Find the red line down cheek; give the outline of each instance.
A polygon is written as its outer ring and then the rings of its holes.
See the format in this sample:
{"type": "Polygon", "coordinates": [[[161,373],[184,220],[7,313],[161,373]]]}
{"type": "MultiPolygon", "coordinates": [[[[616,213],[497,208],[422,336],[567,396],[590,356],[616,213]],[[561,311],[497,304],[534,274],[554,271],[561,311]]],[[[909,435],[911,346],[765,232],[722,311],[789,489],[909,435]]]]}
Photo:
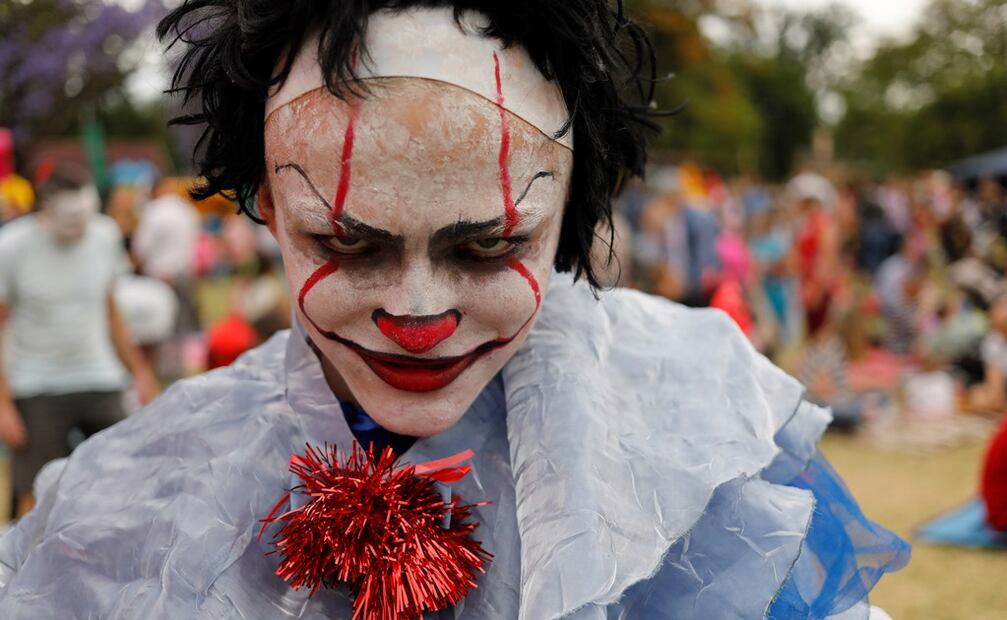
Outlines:
{"type": "Polygon", "coordinates": [[[326,278],[337,272],[339,268],[339,262],[336,258],[332,258],[320,267],[306,280],[299,293],[298,298],[298,305],[302,313],[315,328],[322,331],[318,324],[311,318],[306,309],[306,300],[307,296],[315,287],[318,284],[326,278]]]}
{"type": "Polygon", "coordinates": [[[516,258],[513,258],[508,261],[508,267],[516,272],[526,280],[534,295],[536,304],[535,310],[533,314],[538,311],[541,306],[542,300],[541,288],[538,281],[528,268],[516,258]]]}

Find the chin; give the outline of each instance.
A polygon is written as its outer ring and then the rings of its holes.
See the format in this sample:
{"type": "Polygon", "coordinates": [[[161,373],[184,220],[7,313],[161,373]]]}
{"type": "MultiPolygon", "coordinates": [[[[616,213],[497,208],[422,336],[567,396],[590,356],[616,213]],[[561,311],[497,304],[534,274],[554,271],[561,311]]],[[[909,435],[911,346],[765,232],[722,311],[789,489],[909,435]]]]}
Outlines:
{"type": "Polygon", "coordinates": [[[383,407],[375,409],[369,409],[361,403],[372,419],[383,428],[399,435],[421,438],[434,436],[446,431],[456,424],[464,415],[467,407],[461,410],[449,410],[410,403],[408,398],[397,406],[393,403],[386,402],[383,407]],[[402,413],[408,411],[407,415],[402,413]]]}
{"type": "Polygon", "coordinates": [[[478,396],[485,384],[466,388],[450,386],[429,394],[417,394],[407,393],[388,387],[367,390],[358,397],[361,406],[373,420],[385,429],[401,435],[416,437],[429,437],[444,432],[453,426],[461,419],[478,396]]]}

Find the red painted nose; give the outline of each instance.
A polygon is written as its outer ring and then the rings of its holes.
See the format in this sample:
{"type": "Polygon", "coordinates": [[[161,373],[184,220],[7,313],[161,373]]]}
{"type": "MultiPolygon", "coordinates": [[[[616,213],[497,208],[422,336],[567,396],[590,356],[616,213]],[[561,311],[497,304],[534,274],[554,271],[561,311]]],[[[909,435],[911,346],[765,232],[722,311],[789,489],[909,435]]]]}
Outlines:
{"type": "Polygon", "coordinates": [[[462,318],[458,311],[449,311],[439,315],[431,316],[394,316],[382,310],[378,310],[373,314],[373,319],[379,329],[385,336],[410,353],[419,354],[430,350],[455,332],[462,318]]]}

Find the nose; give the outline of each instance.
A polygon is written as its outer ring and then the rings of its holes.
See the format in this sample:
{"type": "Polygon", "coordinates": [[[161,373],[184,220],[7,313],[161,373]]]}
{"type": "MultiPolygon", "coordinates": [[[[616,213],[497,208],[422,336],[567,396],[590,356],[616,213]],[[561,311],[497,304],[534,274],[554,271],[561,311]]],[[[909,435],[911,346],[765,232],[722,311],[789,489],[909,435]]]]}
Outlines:
{"type": "Polygon", "coordinates": [[[372,318],[380,331],[388,338],[410,353],[419,354],[429,351],[453,334],[456,330],[461,320],[461,313],[455,309],[437,315],[421,316],[408,315],[402,316],[392,315],[380,308],[373,313],[372,318]]]}

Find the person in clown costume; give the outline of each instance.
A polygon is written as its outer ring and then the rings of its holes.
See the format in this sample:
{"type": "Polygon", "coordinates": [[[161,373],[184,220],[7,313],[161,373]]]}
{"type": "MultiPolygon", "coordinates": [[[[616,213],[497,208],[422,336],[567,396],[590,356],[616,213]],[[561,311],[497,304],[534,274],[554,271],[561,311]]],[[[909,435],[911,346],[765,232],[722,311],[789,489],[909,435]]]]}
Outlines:
{"type": "MultiPolygon", "coordinates": [[[[182,52],[175,84],[196,111],[180,121],[206,127],[197,161],[206,182],[197,195],[227,192],[277,237],[294,306],[294,325],[223,369],[178,383],[156,402],[44,470],[36,483],[39,505],[0,542],[0,616],[7,618],[522,618],[877,618],[867,595],[882,574],[906,564],[909,546],[866,517],[815,447],[830,413],[802,400],[803,387],[756,352],[728,317],[716,310],[692,310],[633,291],[598,289],[589,256],[611,216],[611,199],[623,180],[643,170],[650,98],[649,44],[642,30],[606,0],[466,1],[405,0],[347,1],[188,0],[162,21],[158,33],[182,52]],[[450,533],[467,513],[470,541],[456,546],[470,583],[439,598],[431,594],[455,566],[410,572],[409,588],[356,569],[365,564],[399,576],[415,534],[406,535],[402,553],[351,562],[352,548],[330,567],[295,543],[338,546],[356,527],[304,530],[311,516],[347,512],[340,502],[320,510],[330,492],[347,499],[348,470],[322,469],[318,453],[351,454],[355,444],[396,457],[402,470],[359,483],[379,485],[435,470],[430,488],[468,505],[434,526],[450,533]],[[459,454],[470,457],[458,476],[430,463],[457,465],[459,454]]],[[[384,524],[415,508],[404,501],[379,513],[384,524]]],[[[397,531],[416,532],[407,518],[397,531]]]]}

